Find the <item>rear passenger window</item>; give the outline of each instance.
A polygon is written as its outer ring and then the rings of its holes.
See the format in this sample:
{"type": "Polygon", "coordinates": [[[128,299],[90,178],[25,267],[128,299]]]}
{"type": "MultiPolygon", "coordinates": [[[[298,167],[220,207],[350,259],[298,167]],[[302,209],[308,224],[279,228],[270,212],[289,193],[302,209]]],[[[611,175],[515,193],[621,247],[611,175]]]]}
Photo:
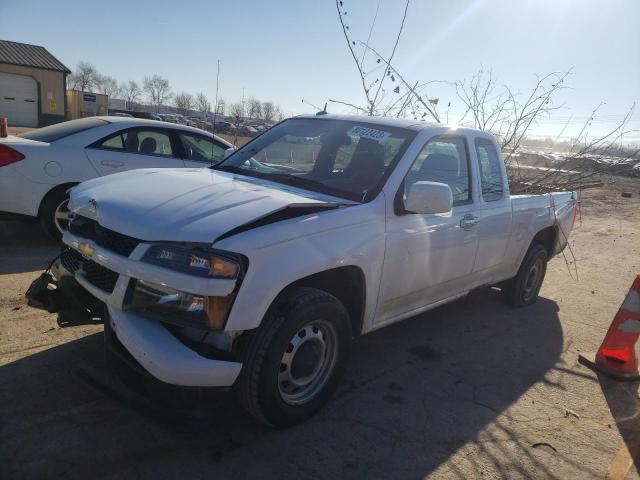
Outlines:
{"type": "Polygon", "coordinates": [[[413,164],[405,179],[405,195],[409,190],[412,184],[418,181],[429,181],[448,184],[452,191],[454,206],[470,202],[471,198],[468,152],[466,142],[462,137],[447,137],[441,136],[433,138],[427,142],[413,164]]]}
{"type": "Polygon", "coordinates": [[[151,155],[173,156],[173,152],[169,133],[163,130],[129,129],[117,133],[95,143],[91,147],[96,148],[151,155]]]}
{"type": "Polygon", "coordinates": [[[503,197],[504,182],[501,165],[502,161],[493,143],[487,140],[481,139],[476,139],[475,143],[480,169],[480,174],[482,190],[482,196],[485,201],[493,201],[498,200],[503,197]]]}
{"type": "Polygon", "coordinates": [[[99,148],[102,148],[116,150],[124,150],[124,143],[123,139],[122,134],[119,133],[114,136],[108,138],[99,144],[99,148]]]}

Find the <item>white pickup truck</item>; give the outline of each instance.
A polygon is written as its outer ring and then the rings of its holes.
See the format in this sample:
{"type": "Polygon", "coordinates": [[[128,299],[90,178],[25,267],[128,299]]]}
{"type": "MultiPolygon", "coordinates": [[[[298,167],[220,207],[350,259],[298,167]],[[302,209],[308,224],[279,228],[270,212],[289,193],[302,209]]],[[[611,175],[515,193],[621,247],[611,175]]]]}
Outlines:
{"type": "Polygon", "coordinates": [[[549,259],[564,249],[575,219],[576,201],[574,192],[511,196],[499,148],[492,136],[480,131],[405,120],[368,117],[323,115],[297,117],[281,122],[211,168],[135,170],[89,180],[73,188],[69,205],[72,215],[61,255],[53,267],[46,293],[34,285],[29,295],[31,303],[54,311],[63,309],[99,315],[104,310],[108,349],[148,377],[171,385],[234,388],[242,404],[256,417],[275,426],[294,423],[309,417],[328,400],[341,379],[353,338],[459,298],[481,286],[500,285],[508,301],[516,307],[535,303],[549,259]]]}

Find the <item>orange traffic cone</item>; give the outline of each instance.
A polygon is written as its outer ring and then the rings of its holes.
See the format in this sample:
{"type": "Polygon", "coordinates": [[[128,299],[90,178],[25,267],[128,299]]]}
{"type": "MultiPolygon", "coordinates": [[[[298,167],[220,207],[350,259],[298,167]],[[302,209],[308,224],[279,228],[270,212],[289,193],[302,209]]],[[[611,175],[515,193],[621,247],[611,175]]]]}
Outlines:
{"type": "Polygon", "coordinates": [[[640,374],[638,370],[638,360],[635,353],[635,345],[640,335],[640,274],[638,274],[618,312],[614,318],[600,347],[595,355],[579,355],[579,361],[587,366],[620,380],[633,380],[640,379],[640,374]]]}

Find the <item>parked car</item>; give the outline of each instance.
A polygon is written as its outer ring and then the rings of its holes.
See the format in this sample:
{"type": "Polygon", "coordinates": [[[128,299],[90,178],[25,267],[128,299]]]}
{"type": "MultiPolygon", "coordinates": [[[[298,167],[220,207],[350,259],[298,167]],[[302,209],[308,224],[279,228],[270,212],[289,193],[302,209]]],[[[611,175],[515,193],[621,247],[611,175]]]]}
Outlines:
{"type": "Polygon", "coordinates": [[[62,230],[68,221],[69,213],[66,206],[69,188],[87,179],[132,169],[148,167],[189,167],[208,166],[223,159],[226,149],[232,148],[231,144],[202,130],[162,122],[119,116],[106,116],[79,119],[61,123],[6,138],[0,138],[0,211],[5,215],[34,217],[39,219],[45,231],[54,238],[60,238],[62,230]]]}
{"type": "Polygon", "coordinates": [[[231,388],[245,408],[259,419],[273,425],[286,425],[305,420],[328,401],[341,379],[353,338],[449,302],[485,285],[501,285],[505,298],[516,307],[535,303],[549,259],[563,250],[575,220],[576,193],[510,196],[505,168],[497,142],[485,132],[397,119],[324,115],[295,117],[278,124],[209,170],[145,169],[90,180],[72,188],[69,208],[72,214],[60,259],[55,263],[49,289],[33,287],[31,302],[57,309],[71,298],[93,313],[106,311],[105,332],[109,358],[130,366],[147,380],[181,386],[231,388]],[[314,144],[284,142],[284,138],[315,138],[314,144]],[[295,145],[297,158],[292,160],[291,147],[295,145]]]}
{"type": "Polygon", "coordinates": [[[170,114],[159,114],[161,118],[163,121],[176,124],[178,122],[174,115],[170,114]]]}
{"type": "Polygon", "coordinates": [[[258,132],[256,129],[250,126],[242,125],[244,126],[240,126],[237,128],[237,132],[239,135],[248,136],[255,136],[258,132]]]}
{"type": "Polygon", "coordinates": [[[161,115],[151,112],[147,112],[131,110],[127,110],[109,109],[108,116],[124,116],[145,119],[163,121],[161,115]]]}
{"type": "Polygon", "coordinates": [[[216,132],[223,133],[232,133],[236,126],[229,122],[223,121],[217,121],[216,120],[215,125],[216,132]]]}

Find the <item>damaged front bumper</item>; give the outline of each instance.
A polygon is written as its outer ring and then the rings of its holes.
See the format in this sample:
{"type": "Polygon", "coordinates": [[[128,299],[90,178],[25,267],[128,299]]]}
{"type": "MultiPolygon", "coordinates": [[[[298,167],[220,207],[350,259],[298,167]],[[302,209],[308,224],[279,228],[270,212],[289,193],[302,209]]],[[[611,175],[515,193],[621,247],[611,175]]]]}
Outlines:
{"type": "MultiPolygon", "coordinates": [[[[190,387],[231,387],[242,369],[242,362],[205,357],[176,337],[176,332],[156,320],[148,318],[138,312],[126,310],[126,299],[131,280],[142,280],[157,283],[203,295],[220,296],[230,295],[236,286],[234,280],[202,279],[139,261],[152,244],[142,242],[126,257],[97,245],[94,241],[64,232],[63,243],[83,255],[88,264],[76,269],[70,268],[68,259],[63,258],[57,261],[52,268],[53,276],[44,276],[35,281],[27,294],[27,301],[32,306],[53,312],[61,310],[62,306],[79,304],[91,313],[101,308],[105,321],[107,348],[115,346],[109,344],[110,339],[116,343],[114,351],[121,347],[131,356],[135,363],[159,381],[172,385],[190,387]]],[[[212,333],[212,335],[224,335],[224,333],[212,333]]]]}

